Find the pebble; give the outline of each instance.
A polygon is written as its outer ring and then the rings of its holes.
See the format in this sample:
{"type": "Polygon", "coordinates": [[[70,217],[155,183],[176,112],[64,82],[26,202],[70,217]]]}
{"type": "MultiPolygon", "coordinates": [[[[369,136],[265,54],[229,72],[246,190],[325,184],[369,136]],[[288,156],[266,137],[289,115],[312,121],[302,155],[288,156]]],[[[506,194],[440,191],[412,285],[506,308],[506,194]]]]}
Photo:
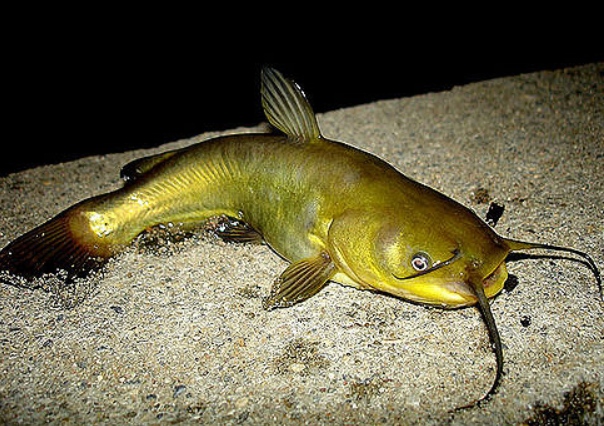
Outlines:
{"type": "Polygon", "coordinates": [[[119,306],[112,306],[109,308],[113,310],[118,314],[122,314],[124,313],[124,309],[119,306]]]}
{"type": "Polygon", "coordinates": [[[299,373],[305,370],[306,369],[306,365],[302,363],[292,363],[289,367],[290,370],[295,373],[299,373]]]}
{"type": "Polygon", "coordinates": [[[181,385],[183,384],[176,386],[174,389],[173,398],[177,398],[178,397],[187,389],[186,385],[181,385]]]}
{"type": "Polygon", "coordinates": [[[244,408],[249,402],[249,398],[245,397],[241,398],[240,398],[235,401],[235,407],[239,409],[244,408]]]}

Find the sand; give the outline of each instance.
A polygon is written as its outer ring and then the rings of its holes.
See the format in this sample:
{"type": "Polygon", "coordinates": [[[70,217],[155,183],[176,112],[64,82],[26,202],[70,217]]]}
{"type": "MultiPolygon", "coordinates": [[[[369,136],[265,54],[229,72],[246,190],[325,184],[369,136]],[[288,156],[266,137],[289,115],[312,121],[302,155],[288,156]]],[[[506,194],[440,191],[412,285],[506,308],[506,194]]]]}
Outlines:
{"type": "MultiPolygon", "coordinates": [[[[512,424],[573,415],[589,424],[601,424],[604,411],[604,310],[593,275],[582,263],[561,259],[526,259],[508,263],[519,285],[495,299],[492,308],[504,342],[505,374],[500,390],[488,405],[451,416],[447,411],[482,395],[493,379],[495,363],[484,325],[476,308],[444,311],[334,284],[306,302],[287,309],[264,312],[261,301],[286,263],[265,246],[228,244],[201,233],[183,241],[167,243],[153,250],[133,247],[109,265],[104,276],[61,294],[21,289],[0,283],[0,423],[9,424],[388,424],[512,424]]],[[[604,63],[479,82],[440,93],[382,101],[318,115],[324,135],[376,153],[407,175],[440,190],[484,216],[491,200],[507,207],[496,229],[504,236],[570,246],[590,253],[602,269],[604,262],[604,63]]],[[[120,187],[119,168],[134,158],[204,140],[219,133],[209,133],[154,149],[104,155],[24,171],[0,179],[0,246],[79,200],[120,187]]],[[[257,131],[248,127],[225,133],[257,131]]]]}

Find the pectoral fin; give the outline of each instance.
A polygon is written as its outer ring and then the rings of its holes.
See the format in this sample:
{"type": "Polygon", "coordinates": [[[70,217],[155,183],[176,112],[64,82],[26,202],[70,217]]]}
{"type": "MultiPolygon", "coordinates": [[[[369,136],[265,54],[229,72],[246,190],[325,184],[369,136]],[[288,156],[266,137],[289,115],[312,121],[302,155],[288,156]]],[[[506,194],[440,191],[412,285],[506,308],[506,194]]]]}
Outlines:
{"type": "Polygon", "coordinates": [[[291,264],[281,275],[275,282],[270,294],[264,301],[264,308],[268,310],[283,307],[288,307],[307,299],[318,293],[326,285],[328,281],[335,273],[335,268],[334,264],[329,256],[325,251],[316,256],[300,260],[291,264]]]}

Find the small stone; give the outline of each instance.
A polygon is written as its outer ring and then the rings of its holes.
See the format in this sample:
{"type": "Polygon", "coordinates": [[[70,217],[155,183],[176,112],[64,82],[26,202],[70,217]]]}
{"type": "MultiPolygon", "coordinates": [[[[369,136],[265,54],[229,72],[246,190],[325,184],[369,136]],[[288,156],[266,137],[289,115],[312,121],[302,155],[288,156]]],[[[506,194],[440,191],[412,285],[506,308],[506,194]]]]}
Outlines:
{"type": "Polygon", "coordinates": [[[249,402],[249,398],[245,397],[244,397],[235,401],[235,404],[234,404],[236,408],[240,409],[246,406],[249,402]]]}
{"type": "Polygon", "coordinates": [[[113,310],[118,314],[123,314],[124,312],[123,308],[122,308],[119,306],[112,306],[109,308],[113,310]]]}
{"type": "Polygon", "coordinates": [[[491,197],[489,193],[488,189],[487,189],[483,187],[478,187],[473,190],[471,194],[471,199],[474,203],[479,204],[485,204],[491,201],[491,197]]]}
{"type": "Polygon", "coordinates": [[[306,365],[301,363],[292,363],[289,367],[291,371],[295,373],[299,373],[303,371],[306,367],[306,365]]]}
{"type": "Polygon", "coordinates": [[[177,386],[176,386],[174,391],[173,398],[177,398],[179,396],[186,390],[186,386],[184,385],[179,385],[177,386]]]}
{"type": "Polygon", "coordinates": [[[523,327],[528,327],[531,323],[531,317],[527,315],[526,315],[521,318],[520,322],[523,327]]]}

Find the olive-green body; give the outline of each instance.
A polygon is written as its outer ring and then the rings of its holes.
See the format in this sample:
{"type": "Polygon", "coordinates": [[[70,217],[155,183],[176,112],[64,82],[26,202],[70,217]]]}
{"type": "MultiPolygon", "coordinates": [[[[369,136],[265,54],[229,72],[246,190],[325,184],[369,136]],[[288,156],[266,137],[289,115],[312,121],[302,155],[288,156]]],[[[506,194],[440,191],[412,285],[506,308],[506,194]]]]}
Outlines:
{"type": "MultiPolygon", "coordinates": [[[[275,251],[290,262],[316,255],[327,248],[329,229],[334,220],[350,210],[380,211],[384,207],[392,208],[406,201],[413,205],[413,193],[421,188],[434,195],[438,194],[403,176],[386,163],[370,154],[339,143],[322,140],[315,143],[294,143],[283,135],[259,134],[243,134],[217,138],[201,143],[179,152],[130,184],[115,192],[102,196],[85,209],[99,213],[112,230],[104,236],[115,244],[127,244],[144,229],[162,223],[177,223],[200,222],[214,216],[226,215],[243,220],[260,233],[275,251]]],[[[363,229],[350,229],[351,233],[365,232],[363,229]]]]}
{"type": "MultiPolygon", "coordinates": [[[[315,255],[326,247],[329,226],[334,217],[354,205],[354,198],[361,194],[357,172],[362,169],[362,158],[353,150],[338,144],[294,144],[282,135],[246,134],[216,138],[199,144],[168,159],[148,174],[106,198],[100,210],[110,212],[118,228],[128,230],[123,242],[127,243],[145,228],[161,223],[198,222],[217,215],[225,215],[240,219],[258,231],[272,248],[289,261],[293,261],[315,255]],[[353,170],[341,167],[343,162],[350,164],[357,163],[353,170]]],[[[364,185],[380,185],[377,179],[365,178],[364,185]]]]}
{"type": "MultiPolygon", "coordinates": [[[[468,232],[477,234],[471,242],[477,247],[501,244],[496,234],[469,210],[445,196],[404,176],[379,158],[350,146],[320,138],[310,143],[295,143],[286,136],[267,134],[243,134],[216,138],[178,152],[118,191],[98,198],[95,206],[85,206],[86,210],[95,212],[95,220],[103,224],[103,238],[117,248],[127,244],[144,229],[161,223],[200,222],[210,217],[224,214],[242,220],[259,232],[275,251],[291,262],[314,256],[323,251],[329,252],[336,266],[334,280],[346,285],[388,291],[364,271],[367,264],[375,262],[374,233],[386,224],[407,223],[414,227],[432,230],[435,237],[446,234],[449,239],[458,237],[446,251],[455,248],[468,232]],[[338,228],[338,221],[345,221],[345,229],[334,235],[333,230],[338,228]],[[492,240],[485,245],[484,238],[492,240]]],[[[412,244],[419,245],[414,235],[404,236],[412,244]]],[[[415,300],[412,294],[397,294],[415,300]]]]}

